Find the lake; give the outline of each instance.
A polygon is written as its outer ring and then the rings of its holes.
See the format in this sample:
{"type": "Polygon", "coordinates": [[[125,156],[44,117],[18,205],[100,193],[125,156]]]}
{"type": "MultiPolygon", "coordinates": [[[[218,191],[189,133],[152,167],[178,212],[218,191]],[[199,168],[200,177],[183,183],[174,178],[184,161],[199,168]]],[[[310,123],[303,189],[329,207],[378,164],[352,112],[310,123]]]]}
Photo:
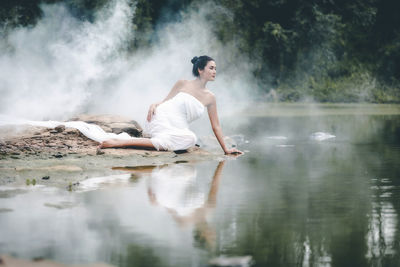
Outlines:
{"type": "Polygon", "coordinates": [[[221,118],[225,133],[239,141],[239,148],[246,151],[245,155],[236,158],[230,157],[216,161],[185,162],[158,166],[114,166],[115,174],[102,177],[90,177],[73,190],[61,188],[38,186],[0,187],[0,254],[8,254],[24,259],[44,258],[70,264],[103,262],[118,266],[207,266],[214,262],[222,264],[221,256],[245,266],[400,266],[400,107],[395,105],[335,105],[271,104],[253,107],[232,118],[221,118]],[[324,133],[325,140],[319,140],[318,132],[324,133]]]}

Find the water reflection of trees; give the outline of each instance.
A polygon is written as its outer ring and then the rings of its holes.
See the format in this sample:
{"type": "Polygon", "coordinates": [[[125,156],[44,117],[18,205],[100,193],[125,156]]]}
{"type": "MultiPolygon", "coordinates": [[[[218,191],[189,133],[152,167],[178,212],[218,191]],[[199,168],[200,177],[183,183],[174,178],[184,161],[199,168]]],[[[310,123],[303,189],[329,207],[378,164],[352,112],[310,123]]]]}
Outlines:
{"type": "Polygon", "coordinates": [[[294,118],[263,118],[263,123],[249,121],[249,127],[255,135],[254,139],[260,140],[266,131],[272,135],[281,135],[283,131],[289,136],[306,137],[311,128],[335,129],[338,138],[332,142],[317,144],[292,138],[293,148],[279,149],[268,143],[257,142],[257,146],[251,149],[256,153],[248,154],[242,167],[248,171],[241,175],[252,178],[251,183],[247,184],[252,192],[247,201],[254,204],[247,211],[243,211],[236,217],[241,218],[247,216],[247,222],[241,222],[241,236],[236,238],[236,246],[221,245],[228,248],[224,252],[233,254],[242,251],[252,254],[257,262],[270,266],[286,266],[290,265],[319,266],[399,266],[400,226],[399,218],[400,210],[400,182],[398,178],[400,173],[400,155],[398,134],[400,130],[399,120],[386,116],[330,116],[332,117],[294,118]]]}
{"type": "MultiPolygon", "coordinates": [[[[268,266],[290,266],[294,265],[317,266],[397,266],[399,262],[399,213],[400,182],[397,178],[400,168],[398,164],[400,157],[400,151],[386,145],[352,145],[339,143],[334,145],[318,146],[307,145],[307,149],[279,151],[275,149],[264,156],[247,157],[246,166],[252,170],[243,176],[253,177],[251,188],[252,194],[247,201],[255,204],[250,207],[252,212],[242,211],[238,218],[248,216],[248,221],[238,228],[246,233],[236,239],[236,245],[224,251],[233,254],[246,251],[254,256],[255,260],[268,266]]],[[[228,243],[222,246],[228,247],[228,243]]]]}

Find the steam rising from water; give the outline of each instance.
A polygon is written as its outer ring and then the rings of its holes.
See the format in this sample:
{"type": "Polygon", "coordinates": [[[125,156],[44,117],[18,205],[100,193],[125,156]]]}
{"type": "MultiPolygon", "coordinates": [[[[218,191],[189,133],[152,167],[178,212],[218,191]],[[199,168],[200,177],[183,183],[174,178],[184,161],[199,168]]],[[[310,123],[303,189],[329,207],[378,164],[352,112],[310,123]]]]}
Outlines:
{"type": "Polygon", "coordinates": [[[9,33],[0,43],[0,92],[2,96],[0,102],[0,113],[13,116],[39,120],[46,119],[66,119],[77,113],[108,113],[126,115],[143,123],[149,104],[163,99],[175,82],[179,79],[192,79],[190,59],[196,55],[206,54],[216,58],[219,74],[216,82],[207,85],[217,96],[220,113],[233,108],[223,108],[235,99],[247,99],[246,89],[255,86],[250,75],[252,66],[245,60],[236,56],[234,45],[220,43],[212,32],[212,26],[204,17],[216,6],[207,5],[200,9],[187,11],[180,22],[161,25],[156,33],[159,41],[155,42],[152,47],[140,50],[131,55],[127,50],[127,44],[135,34],[132,23],[132,10],[124,0],[115,0],[97,13],[93,22],[81,21],[74,18],[63,4],[42,5],[44,16],[36,25],[30,28],[19,28],[9,33]]]}

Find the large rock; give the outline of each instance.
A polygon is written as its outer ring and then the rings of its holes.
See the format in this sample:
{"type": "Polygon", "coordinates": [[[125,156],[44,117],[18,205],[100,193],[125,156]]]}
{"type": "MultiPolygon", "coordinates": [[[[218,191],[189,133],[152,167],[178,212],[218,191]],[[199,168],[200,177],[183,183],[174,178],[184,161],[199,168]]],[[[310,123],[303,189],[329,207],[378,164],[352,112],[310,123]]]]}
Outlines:
{"type": "Polygon", "coordinates": [[[84,122],[96,124],[103,128],[107,132],[112,132],[118,134],[122,132],[125,132],[132,136],[137,137],[141,137],[143,130],[139,124],[134,120],[122,116],[116,115],[96,115],[82,114],[70,119],[72,121],[84,121],[84,122]]]}
{"type": "MultiPolygon", "coordinates": [[[[34,127],[25,125],[0,127],[0,154],[0,159],[3,157],[8,157],[16,159],[23,159],[27,156],[35,156],[44,154],[48,157],[55,158],[62,158],[70,154],[96,154],[98,143],[89,139],[74,128],[67,128],[61,125],[54,128],[38,127],[34,127]]],[[[142,129],[139,124],[135,121],[125,117],[113,115],[90,115],[84,114],[73,118],[70,120],[77,120],[96,124],[103,128],[106,132],[112,132],[117,134],[125,132],[134,137],[142,137],[142,129]]]]}

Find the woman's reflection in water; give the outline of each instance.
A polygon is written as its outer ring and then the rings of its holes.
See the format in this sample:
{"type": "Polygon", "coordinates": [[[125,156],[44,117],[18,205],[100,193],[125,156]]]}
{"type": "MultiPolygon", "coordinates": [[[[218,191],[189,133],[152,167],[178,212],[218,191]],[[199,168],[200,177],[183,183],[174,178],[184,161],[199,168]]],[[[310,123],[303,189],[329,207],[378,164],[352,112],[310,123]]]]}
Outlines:
{"type": "Polygon", "coordinates": [[[172,165],[152,173],[151,177],[149,181],[148,194],[151,201],[154,205],[160,205],[167,209],[179,226],[184,227],[194,225],[194,237],[197,243],[202,246],[214,247],[216,238],[215,230],[210,225],[208,220],[216,205],[218,188],[222,171],[225,161],[220,161],[210,182],[206,177],[197,177],[197,173],[195,167],[191,165],[172,165]]]}
{"type": "Polygon", "coordinates": [[[216,206],[217,194],[222,171],[225,161],[218,162],[218,164],[211,179],[207,177],[197,177],[197,172],[194,164],[182,164],[164,165],[160,167],[150,166],[138,167],[128,169],[132,172],[132,178],[136,179],[143,174],[150,174],[148,181],[148,194],[150,202],[154,205],[164,207],[181,228],[194,226],[194,238],[197,245],[211,249],[215,247],[216,239],[216,234],[215,230],[209,223],[212,212],[216,206]]]}

